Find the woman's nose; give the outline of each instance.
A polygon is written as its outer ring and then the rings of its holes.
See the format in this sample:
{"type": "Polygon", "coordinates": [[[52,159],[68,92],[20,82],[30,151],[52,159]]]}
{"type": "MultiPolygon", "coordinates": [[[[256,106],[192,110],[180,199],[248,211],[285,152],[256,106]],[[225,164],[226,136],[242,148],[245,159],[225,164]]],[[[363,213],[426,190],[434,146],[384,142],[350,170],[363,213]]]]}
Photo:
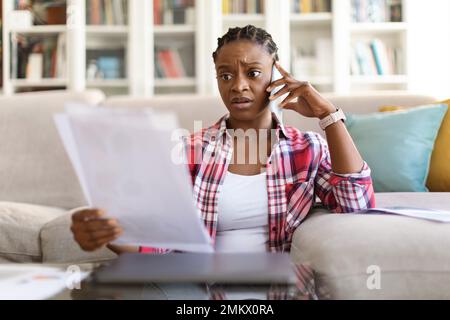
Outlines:
{"type": "Polygon", "coordinates": [[[249,85],[247,79],[243,76],[237,76],[235,79],[234,84],[233,82],[232,90],[238,92],[244,91],[249,89],[249,85]]]}

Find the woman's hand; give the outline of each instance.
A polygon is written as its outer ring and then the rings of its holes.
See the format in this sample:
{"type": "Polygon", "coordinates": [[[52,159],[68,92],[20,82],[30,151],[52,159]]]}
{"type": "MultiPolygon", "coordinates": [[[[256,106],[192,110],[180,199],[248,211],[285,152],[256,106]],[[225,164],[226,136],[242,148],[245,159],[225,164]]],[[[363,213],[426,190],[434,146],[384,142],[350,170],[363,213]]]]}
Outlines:
{"type": "Polygon", "coordinates": [[[75,240],[84,251],[93,251],[103,247],[116,239],[121,235],[123,231],[116,220],[107,218],[105,211],[98,209],[87,209],[76,212],[72,216],[72,220],[71,231],[73,232],[75,240]]]}
{"type": "Polygon", "coordinates": [[[289,93],[287,97],[279,104],[281,108],[293,110],[306,117],[315,117],[321,119],[336,111],[337,109],[333,104],[321,96],[319,92],[307,81],[299,81],[293,78],[287,71],[282,68],[278,62],[275,62],[275,66],[280,72],[283,77],[280,79],[273,82],[268,86],[267,91],[270,92],[275,88],[284,85],[282,89],[272,96],[268,97],[271,101],[287,93],[289,93]]]}

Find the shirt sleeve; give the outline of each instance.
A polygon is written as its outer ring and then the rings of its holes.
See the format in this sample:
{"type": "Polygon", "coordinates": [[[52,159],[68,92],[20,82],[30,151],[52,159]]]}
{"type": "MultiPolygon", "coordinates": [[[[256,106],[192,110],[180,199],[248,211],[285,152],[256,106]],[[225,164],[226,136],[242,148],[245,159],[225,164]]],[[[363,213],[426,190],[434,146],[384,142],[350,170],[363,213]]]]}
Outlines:
{"type": "Polygon", "coordinates": [[[317,174],[315,180],[315,193],[320,199],[323,205],[333,212],[340,213],[347,213],[361,211],[375,206],[375,199],[370,169],[365,161],[360,173],[338,174],[333,172],[332,170],[328,146],[324,139],[320,136],[319,140],[320,144],[320,162],[318,166],[317,174]]]}

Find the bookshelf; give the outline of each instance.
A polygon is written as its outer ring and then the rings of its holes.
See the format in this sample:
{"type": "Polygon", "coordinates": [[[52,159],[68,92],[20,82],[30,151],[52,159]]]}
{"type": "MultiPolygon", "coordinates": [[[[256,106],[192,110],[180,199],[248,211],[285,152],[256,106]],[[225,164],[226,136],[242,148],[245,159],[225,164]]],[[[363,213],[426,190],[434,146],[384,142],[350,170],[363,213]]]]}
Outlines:
{"type": "Polygon", "coordinates": [[[66,0],[67,23],[16,27],[10,18],[16,0],[3,0],[3,39],[10,39],[3,42],[3,72],[4,94],[11,94],[25,90],[37,90],[52,88],[65,88],[82,91],[86,88],[99,88],[109,95],[118,94],[129,94],[135,96],[144,96],[179,93],[217,93],[215,71],[211,55],[216,48],[218,38],[231,27],[253,24],[264,28],[271,33],[278,45],[281,64],[300,80],[308,80],[322,92],[346,93],[369,90],[407,90],[410,82],[409,67],[411,62],[408,55],[410,26],[408,19],[410,0],[372,0],[372,2],[400,3],[402,16],[398,21],[365,21],[363,15],[357,17],[357,0],[301,0],[267,0],[66,0]],[[35,78],[17,77],[14,57],[16,36],[28,38],[39,37],[43,38],[64,39],[59,56],[65,63],[59,77],[35,78]],[[382,45],[390,49],[387,60],[396,62],[394,67],[383,73],[372,63],[372,69],[358,65],[355,48],[364,44],[366,54],[371,50],[370,43],[375,39],[380,40],[373,46],[382,45]],[[113,68],[99,75],[97,61],[104,60],[101,64],[113,68]],[[369,70],[373,73],[362,73],[360,69],[369,70]],[[123,15],[118,17],[117,10],[123,11],[123,15]]]}
{"type": "Polygon", "coordinates": [[[408,8],[409,0],[377,0],[371,1],[349,0],[307,1],[302,2],[310,2],[305,13],[293,12],[297,0],[291,0],[291,69],[294,75],[299,78],[307,79],[321,91],[343,93],[372,90],[408,90],[409,77],[408,72],[408,8]],[[377,57],[385,51],[392,55],[381,64],[376,65],[374,50],[371,46],[374,40],[378,46],[377,57]],[[392,22],[389,4],[395,5],[396,10],[399,6],[402,10],[402,18],[392,22]],[[318,4],[319,10],[324,12],[312,12],[314,3],[318,4]],[[369,3],[374,5],[368,8],[369,3]]]}
{"type": "Polygon", "coordinates": [[[372,16],[360,17],[362,10],[358,10],[358,3],[351,3],[352,16],[349,26],[349,34],[352,49],[350,63],[350,83],[345,90],[350,91],[355,91],[371,89],[380,90],[386,89],[397,90],[407,90],[409,81],[408,76],[408,63],[409,59],[408,52],[408,0],[384,1],[386,11],[378,11],[374,10],[372,16]],[[375,64],[366,62],[369,58],[361,48],[362,45],[366,46],[365,51],[372,53],[375,64]],[[356,68],[356,62],[353,60],[361,60],[362,58],[368,66],[356,68]],[[368,46],[372,50],[367,50],[368,46]]]}
{"type": "Polygon", "coordinates": [[[290,57],[290,66],[291,72],[296,79],[303,80],[307,80],[320,91],[333,91],[333,26],[334,16],[332,10],[332,0],[327,0],[305,1],[290,0],[290,6],[289,25],[291,38],[289,43],[290,57]]]}
{"type": "Polygon", "coordinates": [[[152,7],[152,28],[149,32],[151,38],[152,48],[150,54],[153,62],[148,91],[152,94],[169,94],[174,92],[181,93],[194,93],[199,92],[199,72],[201,61],[197,53],[202,50],[200,46],[201,42],[202,32],[196,22],[201,19],[200,8],[204,1],[195,0],[173,1],[153,0],[152,7]]]}
{"type": "Polygon", "coordinates": [[[37,18],[30,15],[26,16],[21,16],[13,15],[13,10],[17,13],[20,8],[20,13],[29,13],[25,8],[19,7],[18,1],[3,1],[3,28],[2,32],[3,44],[3,77],[4,81],[3,88],[5,94],[27,90],[32,90],[38,88],[63,88],[67,87],[67,70],[60,64],[55,63],[55,58],[66,54],[65,41],[68,32],[65,24],[36,25],[41,22],[37,18]],[[26,63],[27,58],[29,63],[26,63]]]}
{"type": "Polygon", "coordinates": [[[131,56],[129,51],[131,38],[129,37],[130,29],[128,21],[128,13],[132,10],[131,3],[125,0],[85,0],[83,4],[85,16],[85,50],[86,88],[99,88],[109,95],[127,94],[130,92],[129,87],[129,60],[131,56]]]}

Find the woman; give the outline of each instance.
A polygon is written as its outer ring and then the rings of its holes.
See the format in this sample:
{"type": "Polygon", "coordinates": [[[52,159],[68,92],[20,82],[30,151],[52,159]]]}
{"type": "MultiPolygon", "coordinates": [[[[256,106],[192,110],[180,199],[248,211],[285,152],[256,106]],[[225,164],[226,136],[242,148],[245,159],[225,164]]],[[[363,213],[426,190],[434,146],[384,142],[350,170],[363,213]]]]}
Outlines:
{"type": "MultiPolygon", "coordinates": [[[[369,168],[360,155],[342,121],[331,121],[324,125],[328,145],[318,133],[302,132],[296,128],[284,126],[268,107],[269,101],[289,93],[279,106],[285,109],[290,109],[302,116],[328,120],[338,109],[318,93],[308,82],[297,81],[278,64],[277,46],[265,30],[249,25],[243,28],[232,28],[222,37],[218,39],[218,48],[213,54],[217,76],[218,87],[223,101],[229,113],[211,127],[194,134],[186,142],[187,152],[195,199],[205,225],[215,242],[216,251],[226,252],[247,251],[289,251],[293,233],[307,215],[317,196],[326,207],[336,213],[353,212],[374,206],[374,195],[369,168]],[[273,65],[280,71],[283,78],[271,83],[273,65]],[[271,97],[270,92],[281,85],[281,90],[271,97]],[[257,158],[251,156],[250,149],[256,150],[257,158]]],[[[75,239],[84,250],[93,251],[106,245],[118,254],[125,252],[164,252],[165,249],[116,246],[109,244],[119,237],[122,231],[117,220],[106,218],[106,213],[97,209],[81,210],[73,215],[72,231],[75,239]]]]}

